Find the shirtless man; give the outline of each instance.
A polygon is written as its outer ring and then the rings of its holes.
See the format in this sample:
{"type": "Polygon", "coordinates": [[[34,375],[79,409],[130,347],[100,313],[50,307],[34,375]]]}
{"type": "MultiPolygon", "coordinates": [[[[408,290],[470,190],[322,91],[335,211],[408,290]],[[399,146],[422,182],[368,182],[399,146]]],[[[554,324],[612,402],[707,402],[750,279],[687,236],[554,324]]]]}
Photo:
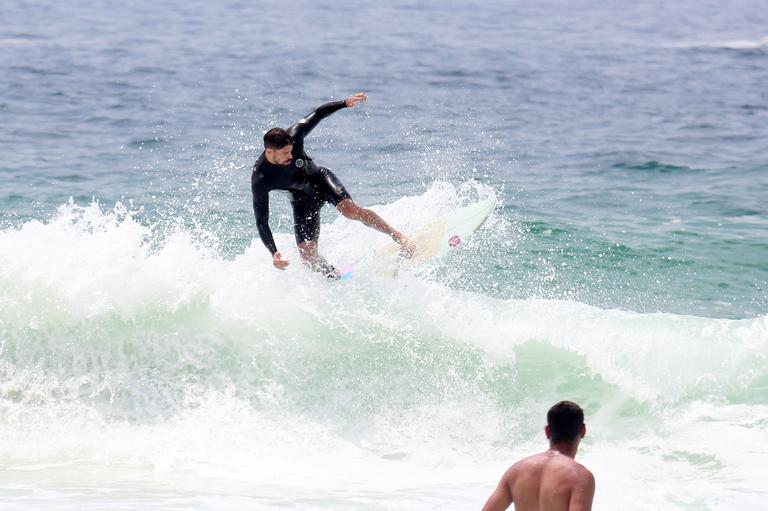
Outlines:
{"type": "Polygon", "coordinates": [[[595,488],[595,481],[592,473],[574,459],[580,443],[586,432],[586,427],[583,421],[583,411],[577,404],[564,400],[552,406],[548,412],[545,433],[550,442],[549,450],[523,459],[510,467],[502,477],[500,483],[483,507],[483,511],[506,510],[514,501],[516,511],[591,511],[595,488]]]}

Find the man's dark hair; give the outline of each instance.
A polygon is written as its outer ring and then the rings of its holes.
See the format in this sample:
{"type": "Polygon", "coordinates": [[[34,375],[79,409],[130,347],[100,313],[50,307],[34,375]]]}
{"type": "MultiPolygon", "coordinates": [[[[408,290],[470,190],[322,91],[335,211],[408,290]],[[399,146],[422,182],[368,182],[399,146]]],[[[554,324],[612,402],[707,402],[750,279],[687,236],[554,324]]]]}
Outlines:
{"type": "Polygon", "coordinates": [[[279,150],[289,145],[293,145],[294,141],[287,131],[281,128],[273,128],[264,134],[264,143],[265,149],[279,150]]]}
{"type": "Polygon", "coordinates": [[[550,429],[552,443],[571,443],[575,441],[579,435],[581,428],[584,423],[584,417],[583,410],[575,403],[568,401],[560,401],[550,408],[547,414],[547,423],[550,429]]]}

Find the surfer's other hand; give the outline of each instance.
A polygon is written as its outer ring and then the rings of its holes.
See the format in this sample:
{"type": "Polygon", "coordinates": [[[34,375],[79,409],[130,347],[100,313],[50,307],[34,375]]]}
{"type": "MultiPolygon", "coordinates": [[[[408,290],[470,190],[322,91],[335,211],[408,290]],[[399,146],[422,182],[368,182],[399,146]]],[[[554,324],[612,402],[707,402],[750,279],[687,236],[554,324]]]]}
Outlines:
{"type": "Polygon", "coordinates": [[[282,254],[278,251],[273,254],[273,265],[277,268],[283,270],[289,265],[289,261],[282,258],[282,254]]]}

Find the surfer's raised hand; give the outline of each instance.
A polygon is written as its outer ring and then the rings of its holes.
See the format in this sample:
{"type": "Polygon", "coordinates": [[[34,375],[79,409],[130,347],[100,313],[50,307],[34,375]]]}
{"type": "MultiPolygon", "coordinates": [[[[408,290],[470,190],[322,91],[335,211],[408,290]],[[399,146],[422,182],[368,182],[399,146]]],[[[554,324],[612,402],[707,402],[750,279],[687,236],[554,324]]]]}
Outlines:
{"type": "Polygon", "coordinates": [[[360,92],[352,96],[351,96],[345,100],[346,107],[351,108],[355,107],[358,104],[366,101],[367,97],[364,93],[360,92]]]}
{"type": "Polygon", "coordinates": [[[283,270],[289,265],[289,261],[287,260],[282,259],[282,254],[278,251],[273,254],[273,265],[277,268],[283,270]]]}

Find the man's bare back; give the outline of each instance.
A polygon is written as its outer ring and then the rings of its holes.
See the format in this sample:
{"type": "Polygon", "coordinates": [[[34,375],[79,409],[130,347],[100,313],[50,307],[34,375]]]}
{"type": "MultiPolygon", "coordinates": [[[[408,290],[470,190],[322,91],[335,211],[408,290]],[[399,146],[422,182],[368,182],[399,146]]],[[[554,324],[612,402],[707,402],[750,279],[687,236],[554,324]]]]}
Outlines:
{"type": "MultiPolygon", "coordinates": [[[[511,503],[515,504],[515,511],[590,511],[595,489],[595,480],[591,472],[573,459],[586,429],[582,423],[580,434],[575,441],[551,443],[549,450],[523,459],[512,465],[502,477],[496,489],[483,507],[483,511],[501,511],[507,509],[511,503]]],[[[551,439],[549,425],[546,429],[547,437],[551,439]]]]}

